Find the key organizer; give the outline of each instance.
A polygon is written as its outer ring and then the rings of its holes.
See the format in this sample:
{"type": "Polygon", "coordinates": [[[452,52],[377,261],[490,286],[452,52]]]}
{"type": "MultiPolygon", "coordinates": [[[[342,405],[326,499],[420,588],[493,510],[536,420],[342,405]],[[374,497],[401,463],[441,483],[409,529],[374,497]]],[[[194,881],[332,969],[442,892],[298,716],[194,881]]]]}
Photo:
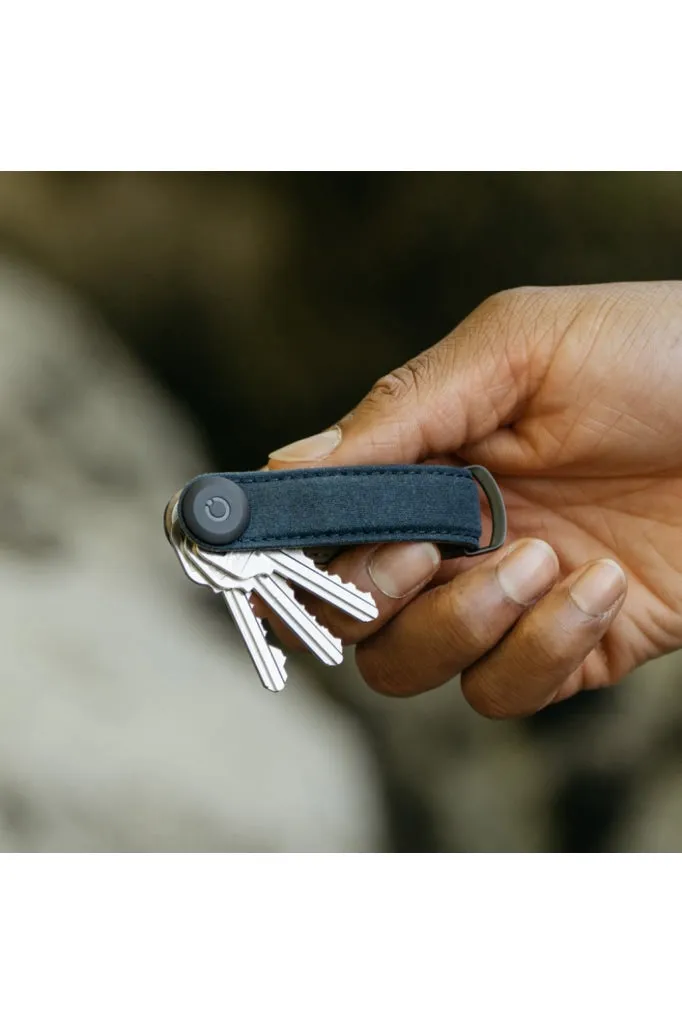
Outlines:
{"type": "Polygon", "coordinates": [[[501,493],[492,475],[481,465],[462,468],[428,465],[338,467],[250,473],[208,474],[193,479],[168,504],[165,517],[166,534],[188,578],[222,595],[239,629],[264,685],[271,690],[282,690],[286,678],[284,653],[269,641],[262,623],[251,607],[250,596],[256,593],[325,664],[337,664],[343,659],[342,645],[299,602],[291,585],[304,589],[360,621],[369,621],[379,615],[373,598],[323,570],[324,554],[349,546],[404,541],[430,541],[438,544],[444,558],[482,554],[498,549],[506,539],[506,513],[501,493]],[[488,501],[492,522],[491,538],[480,546],[481,524],[479,486],[488,501]],[[316,562],[308,555],[317,552],[316,562]]]}
{"type": "Polygon", "coordinates": [[[177,510],[183,531],[196,543],[213,550],[264,550],[291,546],[311,548],[348,546],[393,541],[426,540],[435,542],[451,553],[473,555],[497,549],[506,537],[506,516],[502,496],[492,475],[481,465],[464,468],[427,465],[392,465],[324,468],[198,476],[182,490],[177,510]],[[483,548],[479,546],[481,523],[477,482],[487,498],[493,519],[492,538],[483,548]]]}

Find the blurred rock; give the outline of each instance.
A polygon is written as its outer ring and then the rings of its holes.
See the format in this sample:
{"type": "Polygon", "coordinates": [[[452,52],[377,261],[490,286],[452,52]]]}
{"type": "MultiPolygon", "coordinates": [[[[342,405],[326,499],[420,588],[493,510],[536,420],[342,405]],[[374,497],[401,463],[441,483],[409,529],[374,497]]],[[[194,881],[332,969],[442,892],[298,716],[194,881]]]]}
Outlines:
{"type": "Polygon", "coordinates": [[[0,847],[6,850],[153,850],[332,851],[381,849],[386,838],[378,774],[363,735],[353,719],[319,693],[304,663],[292,668],[290,688],[280,696],[265,694],[224,615],[211,598],[185,580],[163,536],[161,517],[166,500],[203,463],[189,424],[105,330],[66,295],[7,262],[0,266],[0,470],[3,499],[0,511],[0,613],[4,662],[0,682],[0,847]]]}

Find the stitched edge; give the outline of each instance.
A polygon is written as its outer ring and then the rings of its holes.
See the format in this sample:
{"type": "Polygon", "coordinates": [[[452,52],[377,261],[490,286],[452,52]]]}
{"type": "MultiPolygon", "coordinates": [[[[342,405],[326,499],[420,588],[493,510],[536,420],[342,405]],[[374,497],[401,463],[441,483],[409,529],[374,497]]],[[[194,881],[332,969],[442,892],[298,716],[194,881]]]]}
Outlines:
{"type": "Polygon", "coordinates": [[[395,467],[387,467],[359,469],[354,468],[324,469],[307,469],[284,471],[273,471],[266,473],[221,473],[217,475],[237,482],[264,485],[275,482],[284,483],[297,483],[304,479],[323,477],[327,479],[362,477],[374,477],[388,475],[395,477],[412,475],[417,476],[450,476],[453,483],[465,483],[474,482],[469,470],[453,467],[426,466],[407,469],[399,469],[395,467]]]}
{"type": "MultiPolygon", "coordinates": [[[[474,543],[478,543],[479,538],[473,533],[455,533],[450,529],[437,527],[432,529],[403,529],[399,528],[382,530],[360,529],[316,531],[294,534],[282,533],[242,535],[247,542],[252,543],[266,541],[294,543],[298,541],[309,540],[316,538],[342,538],[355,537],[362,539],[370,536],[379,537],[398,536],[421,537],[429,541],[437,533],[449,542],[451,537],[454,544],[458,539],[470,540],[474,543]]],[[[225,545],[225,547],[237,546],[239,538],[231,545],[225,545]]]]}

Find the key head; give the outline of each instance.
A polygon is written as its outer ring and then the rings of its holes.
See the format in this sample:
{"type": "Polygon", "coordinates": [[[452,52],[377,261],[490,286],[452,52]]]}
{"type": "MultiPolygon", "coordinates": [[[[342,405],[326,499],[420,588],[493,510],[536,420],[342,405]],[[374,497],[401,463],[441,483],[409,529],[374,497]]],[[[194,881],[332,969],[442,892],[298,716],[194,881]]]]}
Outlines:
{"type": "Polygon", "coordinates": [[[220,476],[212,475],[199,478],[190,483],[181,496],[180,501],[181,518],[190,536],[196,543],[220,546],[228,543],[242,535],[248,525],[250,514],[249,505],[245,492],[235,482],[220,476]]]}

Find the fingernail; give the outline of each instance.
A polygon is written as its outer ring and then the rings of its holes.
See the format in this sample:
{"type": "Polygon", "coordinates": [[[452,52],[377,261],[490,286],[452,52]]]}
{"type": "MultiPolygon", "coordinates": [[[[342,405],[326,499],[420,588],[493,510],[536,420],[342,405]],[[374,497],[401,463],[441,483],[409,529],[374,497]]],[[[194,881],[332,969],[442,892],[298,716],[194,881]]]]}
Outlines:
{"type": "Polygon", "coordinates": [[[340,428],[336,426],[327,431],[299,440],[269,454],[269,458],[281,461],[311,461],[322,460],[331,454],[340,444],[342,437],[340,428]]]}
{"type": "Polygon", "coordinates": [[[527,605],[543,594],[555,579],[558,569],[558,560],[552,548],[542,540],[532,539],[515,544],[496,566],[497,578],[504,593],[517,604],[527,605]]]}
{"type": "Polygon", "coordinates": [[[440,555],[435,545],[428,543],[400,543],[383,545],[374,552],[367,566],[368,573],[377,588],[385,595],[392,598],[402,598],[431,577],[440,564],[440,555]]]}
{"type": "Polygon", "coordinates": [[[608,612],[625,591],[627,583],[625,574],[619,564],[609,559],[603,559],[587,568],[570,587],[570,594],[577,607],[586,614],[593,616],[598,616],[608,612]]]}

